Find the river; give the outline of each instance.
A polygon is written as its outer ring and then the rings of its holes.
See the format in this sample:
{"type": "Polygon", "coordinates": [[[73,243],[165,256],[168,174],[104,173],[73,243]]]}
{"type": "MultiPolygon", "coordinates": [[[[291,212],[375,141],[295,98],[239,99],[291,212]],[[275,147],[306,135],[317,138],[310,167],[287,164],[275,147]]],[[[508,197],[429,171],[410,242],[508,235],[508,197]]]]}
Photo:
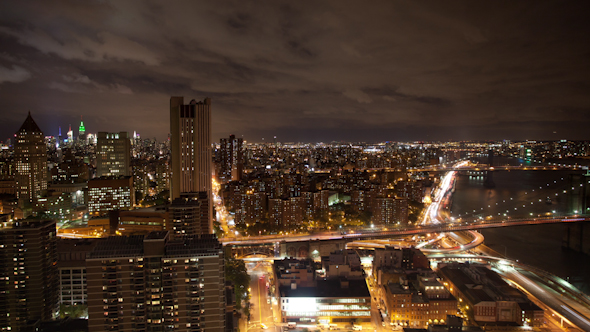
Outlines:
{"type": "MultiPolygon", "coordinates": [[[[559,214],[567,210],[567,194],[562,191],[572,189],[567,177],[574,172],[562,171],[500,171],[493,174],[495,188],[485,188],[483,176],[472,176],[464,175],[458,176],[451,210],[453,217],[482,217],[504,215],[514,218],[551,213],[559,214]]],[[[537,225],[495,228],[481,231],[485,238],[485,244],[495,250],[521,262],[546,270],[567,280],[585,293],[590,294],[590,256],[562,248],[562,241],[567,225],[559,224],[548,224],[546,225],[537,225]]]]}

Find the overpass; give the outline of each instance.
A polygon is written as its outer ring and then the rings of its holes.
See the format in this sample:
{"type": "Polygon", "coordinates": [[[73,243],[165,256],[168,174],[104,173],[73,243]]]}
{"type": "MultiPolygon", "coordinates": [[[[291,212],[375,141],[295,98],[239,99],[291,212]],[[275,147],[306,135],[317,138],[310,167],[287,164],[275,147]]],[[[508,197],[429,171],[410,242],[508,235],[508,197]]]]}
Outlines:
{"type": "Polygon", "coordinates": [[[446,223],[392,230],[368,229],[337,232],[327,232],[311,234],[295,235],[287,237],[276,235],[259,236],[235,238],[221,238],[222,245],[239,246],[267,245],[277,243],[341,240],[353,241],[359,239],[373,239],[433,233],[439,233],[459,231],[476,230],[488,228],[557,223],[566,223],[586,221],[590,221],[590,215],[576,215],[572,216],[556,217],[558,216],[517,219],[512,219],[494,220],[494,219],[471,222],[455,223],[446,223]]]}
{"type": "MultiPolygon", "coordinates": [[[[370,172],[382,171],[387,172],[408,172],[412,173],[423,172],[436,172],[459,171],[535,171],[548,170],[553,171],[576,170],[585,171],[589,170],[589,166],[560,164],[554,165],[518,165],[490,166],[486,164],[476,164],[478,165],[456,167],[456,166],[437,165],[405,168],[390,168],[386,167],[382,168],[364,168],[361,170],[366,170],[370,172]]],[[[330,173],[333,169],[316,169],[314,173],[330,173]]]]}
{"type": "Polygon", "coordinates": [[[411,172],[436,172],[459,171],[527,171],[548,170],[552,171],[575,170],[588,170],[588,166],[572,165],[574,166],[564,165],[541,165],[537,166],[531,165],[520,165],[512,166],[508,165],[502,166],[491,166],[482,164],[471,166],[463,166],[459,167],[449,166],[435,166],[429,167],[409,168],[404,171],[411,172]]]}

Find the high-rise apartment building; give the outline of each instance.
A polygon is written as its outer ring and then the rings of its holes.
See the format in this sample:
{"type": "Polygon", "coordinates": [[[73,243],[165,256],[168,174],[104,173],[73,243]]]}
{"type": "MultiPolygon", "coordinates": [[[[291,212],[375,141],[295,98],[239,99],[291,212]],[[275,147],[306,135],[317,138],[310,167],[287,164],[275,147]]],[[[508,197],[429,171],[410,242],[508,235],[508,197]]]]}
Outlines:
{"type": "Polygon", "coordinates": [[[134,187],[136,191],[140,194],[140,197],[136,197],[138,201],[146,197],[150,196],[151,182],[151,174],[152,165],[149,161],[142,159],[135,159],[132,164],[132,168],[134,187]]]}
{"type": "Polygon", "coordinates": [[[267,195],[264,193],[258,193],[248,192],[248,193],[240,195],[240,199],[236,211],[234,219],[236,224],[245,223],[254,223],[260,219],[260,217],[265,215],[266,211],[266,207],[267,195]]]}
{"type": "Polygon", "coordinates": [[[89,331],[177,331],[222,332],[225,327],[225,287],[224,264],[222,246],[213,235],[173,237],[169,231],[152,232],[145,236],[138,235],[110,237],[99,242],[87,259],[88,308],[89,314],[89,331]]]}
{"type": "Polygon", "coordinates": [[[305,205],[306,201],[304,197],[290,197],[292,198],[276,199],[268,199],[268,210],[269,220],[272,224],[288,228],[296,227],[304,220],[305,216],[306,207],[305,205]]]}
{"type": "Polygon", "coordinates": [[[96,245],[99,239],[73,239],[59,238],[57,244],[59,279],[59,291],[60,305],[67,305],[65,306],[86,304],[88,299],[87,292],[86,263],[86,258],[96,245]]]}
{"type": "MultiPolygon", "coordinates": [[[[205,192],[207,201],[209,228],[208,233],[212,232],[213,205],[212,200],[212,161],[210,131],[211,123],[211,99],[207,98],[200,102],[193,100],[185,106],[183,97],[170,97],[170,119],[171,141],[171,163],[172,177],[170,194],[173,201],[178,198],[184,193],[194,193],[205,192]]],[[[204,197],[200,193],[198,197],[204,197]]]]}
{"type": "Polygon", "coordinates": [[[329,197],[330,195],[328,190],[320,190],[322,191],[314,192],[313,195],[313,199],[314,211],[317,212],[323,211],[327,211],[329,207],[329,197]]]}
{"type": "Polygon", "coordinates": [[[8,221],[0,217],[0,281],[0,331],[19,331],[24,330],[27,324],[39,320],[48,320],[54,318],[58,310],[59,292],[57,262],[56,222],[51,220],[8,221]]]}
{"type": "Polygon", "coordinates": [[[47,152],[43,133],[31,116],[30,111],[25,121],[16,134],[14,157],[16,168],[16,189],[17,197],[21,205],[28,203],[35,203],[37,199],[47,188],[47,179],[48,175],[47,164],[47,152]]]}
{"type": "Polygon", "coordinates": [[[97,136],[96,156],[97,162],[97,177],[110,176],[131,176],[131,141],[128,132],[123,132],[115,133],[99,132],[97,136]]]}
{"type": "MultiPolygon", "coordinates": [[[[14,160],[11,158],[0,157],[0,194],[5,194],[16,195],[16,191],[15,174],[16,173],[15,168],[14,160]]],[[[2,211],[0,208],[0,214],[2,211]]]]}
{"type": "Polygon", "coordinates": [[[105,177],[93,179],[88,181],[88,212],[92,215],[102,215],[112,210],[128,210],[134,206],[135,198],[135,192],[133,184],[133,178],[130,176],[121,176],[119,177],[105,177]]]}
{"type": "Polygon", "coordinates": [[[236,138],[235,135],[230,135],[229,139],[225,138],[220,139],[220,148],[219,152],[220,172],[219,177],[222,182],[233,181],[238,181],[241,179],[241,175],[243,168],[243,138],[236,138]]]}
{"type": "Polygon", "coordinates": [[[403,198],[385,197],[374,198],[374,205],[372,221],[377,224],[383,224],[381,225],[398,223],[399,224],[408,224],[408,200],[403,198]]]}
{"type": "Polygon", "coordinates": [[[170,190],[170,165],[167,159],[161,159],[156,162],[155,168],[155,172],[156,192],[158,194],[165,190],[170,190]]]}
{"type": "Polygon", "coordinates": [[[173,232],[180,235],[190,235],[207,234],[211,233],[210,227],[208,199],[205,191],[193,194],[189,193],[181,194],[181,197],[175,199],[169,207],[169,215],[173,232]]]}

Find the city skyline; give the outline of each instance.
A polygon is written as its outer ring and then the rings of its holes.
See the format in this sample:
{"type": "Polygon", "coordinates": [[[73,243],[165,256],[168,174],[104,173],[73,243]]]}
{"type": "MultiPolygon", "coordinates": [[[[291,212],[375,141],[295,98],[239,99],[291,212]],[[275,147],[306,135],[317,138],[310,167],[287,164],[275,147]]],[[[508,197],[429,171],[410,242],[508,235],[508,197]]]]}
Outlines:
{"type": "Polygon", "coordinates": [[[0,309],[0,331],[186,331],[205,332],[436,331],[483,330],[590,331],[590,95],[589,2],[469,2],[337,1],[307,2],[181,1],[34,1],[4,3],[0,12],[0,309]]]}
{"type": "Polygon", "coordinates": [[[271,141],[275,135],[278,141],[314,142],[340,140],[346,141],[463,140],[501,139],[522,140],[589,139],[585,129],[589,124],[590,99],[586,94],[590,76],[587,56],[590,46],[584,41],[590,26],[583,15],[589,5],[580,1],[564,5],[550,2],[522,3],[455,3],[451,4],[384,2],[369,6],[352,3],[324,3],[318,4],[268,3],[255,6],[239,3],[176,3],[173,7],[162,3],[138,4],[116,2],[81,5],[66,2],[58,5],[35,2],[6,5],[0,16],[0,99],[3,105],[0,141],[12,136],[29,109],[46,134],[57,136],[59,126],[77,128],[82,115],[87,132],[134,132],[161,140],[167,137],[167,101],[170,95],[185,95],[200,99],[208,97],[215,101],[211,135],[214,140],[234,134],[249,142],[271,141]]]}
{"type": "Polygon", "coordinates": [[[46,139],[29,113],[22,126],[13,148],[3,145],[0,161],[0,262],[0,277],[7,280],[0,292],[0,329],[19,331],[59,324],[62,330],[73,330],[73,323],[83,331],[161,329],[203,331],[278,331],[307,325],[354,330],[411,327],[478,325],[484,327],[509,324],[543,329],[549,325],[588,330],[590,313],[585,294],[588,290],[588,227],[590,204],[589,141],[513,142],[509,141],[359,144],[245,144],[234,136],[222,139],[211,156],[210,127],[211,99],[184,103],[184,97],[170,97],[171,142],[131,139],[126,132],[98,134],[96,150],[90,139],[73,137],[71,128],[61,150],[55,138],[46,139]],[[41,179],[42,190],[31,189],[22,179],[41,179]],[[17,200],[20,191],[34,198],[30,205],[17,200]],[[513,228],[538,224],[523,231],[513,228]]]}

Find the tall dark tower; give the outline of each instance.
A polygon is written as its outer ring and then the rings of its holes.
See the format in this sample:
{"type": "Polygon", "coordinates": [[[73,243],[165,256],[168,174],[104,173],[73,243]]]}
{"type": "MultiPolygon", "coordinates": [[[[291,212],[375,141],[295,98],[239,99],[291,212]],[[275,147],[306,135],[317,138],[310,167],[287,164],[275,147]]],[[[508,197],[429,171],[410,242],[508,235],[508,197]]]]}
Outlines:
{"type": "Polygon", "coordinates": [[[222,177],[223,182],[234,181],[240,181],[243,167],[243,138],[236,138],[235,135],[230,135],[229,139],[225,138],[220,139],[221,179],[222,177]]]}
{"type": "Polygon", "coordinates": [[[202,233],[212,233],[213,206],[212,201],[212,169],[211,134],[211,99],[207,98],[203,101],[198,102],[193,99],[189,104],[185,105],[182,97],[171,97],[170,104],[171,160],[172,177],[170,194],[173,201],[184,196],[194,200],[198,200],[203,210],[201,214],[207,221],[207,230],[200,226],[197,232],[202,233]]]}
{"type": "Polygon", "coordinates": [[[35,122],[29,112],[25,121],[16,134],[15,150],[14,154],[16,169],[16,175],[15,177],[17,189],[16,191],[20,206],[27,204],[34,204],[41,195],[47,188],[47,155],[46,146],[44,140],[44,134],[35,122]]]}
{"type": "Polygon", "coordinates": [[[0,331],[24,331],[27,324],[38,320],[52,320],[58,308],[59,296],[59,280],[57,264],[57,249],[56,222],[52,220],[27,220],[11,222],[0,218],[0,260],[0,319],[0,331]]]}

